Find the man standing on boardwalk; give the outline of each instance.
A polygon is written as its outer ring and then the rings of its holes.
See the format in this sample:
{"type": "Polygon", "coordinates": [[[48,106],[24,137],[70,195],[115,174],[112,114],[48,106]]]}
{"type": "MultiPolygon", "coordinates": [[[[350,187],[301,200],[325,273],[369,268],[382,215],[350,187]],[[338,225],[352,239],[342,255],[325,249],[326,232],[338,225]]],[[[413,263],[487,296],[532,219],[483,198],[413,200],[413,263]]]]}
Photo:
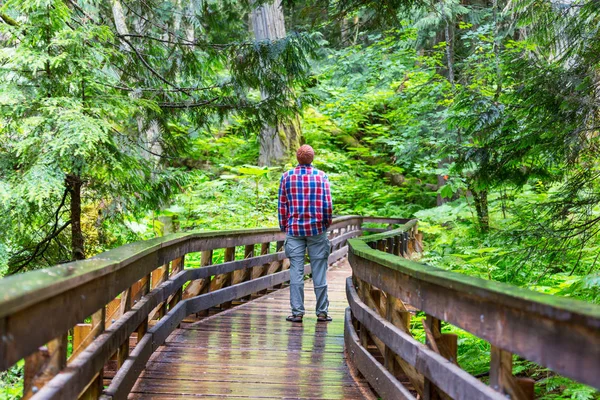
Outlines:
{"type": "Polygon", "coordinates": [[[332,203],[328,178],[323,172],[315,168],[311,164],[314,158],[314,149],[308,145],[303,145],[298,149],[297,154],[298,165],[292,170],[285,172],[280,180],[278,213],[280,229],[286,233],[285,246],[285,252],[290,261],[290,302],[292,314],[286,318],[291,322],[301,322],[305,312],[304,305],[304,264],[306,248],[308,250],[316,299],[316,312],[318,322],[332,321],[328,314],[328,300],[326,276],[330,251],[330,245],[327,235],[327,229],[332,223],[332,203]]]}

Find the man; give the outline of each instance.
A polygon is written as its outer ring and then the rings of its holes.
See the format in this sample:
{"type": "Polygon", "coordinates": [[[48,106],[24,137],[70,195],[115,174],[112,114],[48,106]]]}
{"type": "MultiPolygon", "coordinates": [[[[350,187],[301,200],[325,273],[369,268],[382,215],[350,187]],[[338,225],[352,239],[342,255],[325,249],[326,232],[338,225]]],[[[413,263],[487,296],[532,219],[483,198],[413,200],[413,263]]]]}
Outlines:
{"type": "Polygon", "coordinates": [[[317,303],[316,307],[317,321],[322,322],[332,321],[328,314],[328,300],[326,275],[330,250],[330,244],[327,235],[327,229],[332,223],[332,205],[329,182],[325,174],[311,165],[314,158],[314,149],[308,145],[302,145],[297,152],[298,167],[284,173],[280,181],[278,214],[279,218],[280,229],[287,233],[284,247],[286,255],[290,258],[290,302],[292,314],[286,318],[289,322],[301,322],[305,312],[304,305],[304,262],[306,249],[308,249],[317,303]]]}

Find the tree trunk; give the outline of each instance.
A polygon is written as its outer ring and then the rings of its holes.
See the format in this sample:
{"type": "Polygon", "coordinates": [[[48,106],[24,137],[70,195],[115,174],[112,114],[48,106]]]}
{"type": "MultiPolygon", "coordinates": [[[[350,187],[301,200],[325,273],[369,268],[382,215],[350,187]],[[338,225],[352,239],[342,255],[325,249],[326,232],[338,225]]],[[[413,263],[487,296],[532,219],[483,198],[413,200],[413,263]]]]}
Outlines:
{"type": "MultiPolygon", "coordinates": [[[[269,126],[265,125],[261,130],[259,139],[260,145],[259,165],[271,165],[284,163],[300,144],[301,132],[299,118],[295,117],[292,122],[285,123],[278,123],[277,126],[269,126]]],[[[277,40],[286,37],[286,32],[283,11],[281,0],[276,0],[272,3],[266,3],[258,7],[252,12],[251,19],[251,23],[254,35],[256,40],[277,40]]],[[[262,98],[267,97],[262,92],[262,98]]]]}
{"type": "Polygon", "coordinates": [[[114,22],[117,32],[121,35],[125,35],[129,34],[129,30],[125,21],[125,17],[123,9],[121,4],[119,0],[113,0],[113,4],[112,9],[114,22]]]}
{"type": "Polygon", "coordinates": [[[488,203],[487,190],[476,191],[472,189],[470,189],[473,196],[475,206],[478,218],[479,227],[482,233],[487,233],[489,230],[489,218],[488,203]]]}
{"type": "Polygon", "coordinates": [[[71,240],[72,260],[80,260],[85,259],[84,243],[84,239],[81,227],[81,194],[82,182],[79,176],[71,174],[66,177],[66,184],[70,194],[70,208],[71,230],[71,240]]]}
{"type": "Polygon", "coordinates": [[[261,130],[259,140],[260,144],[259,165],[273,165],[285,163],[290,154],[300,145],[301,137],[300,121],[298,117],[295,117],[294,120],[285,124],[281,123],[277,124],[277,127],[265,125],[261,130]]]}

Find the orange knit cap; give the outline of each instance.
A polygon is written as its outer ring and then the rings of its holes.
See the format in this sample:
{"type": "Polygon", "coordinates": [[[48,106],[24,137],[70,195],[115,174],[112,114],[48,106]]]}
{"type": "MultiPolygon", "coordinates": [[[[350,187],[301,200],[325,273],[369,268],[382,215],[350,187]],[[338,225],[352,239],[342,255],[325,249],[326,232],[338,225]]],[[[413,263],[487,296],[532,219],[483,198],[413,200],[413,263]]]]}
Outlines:
{"type": "Polygon", "coordinates": [[[297,151],[297,155],[296,153],[297,159],[299,164],[311,164],[314,158],[314,152],[313,148],[309,145],[302,145],[297,151]]]}

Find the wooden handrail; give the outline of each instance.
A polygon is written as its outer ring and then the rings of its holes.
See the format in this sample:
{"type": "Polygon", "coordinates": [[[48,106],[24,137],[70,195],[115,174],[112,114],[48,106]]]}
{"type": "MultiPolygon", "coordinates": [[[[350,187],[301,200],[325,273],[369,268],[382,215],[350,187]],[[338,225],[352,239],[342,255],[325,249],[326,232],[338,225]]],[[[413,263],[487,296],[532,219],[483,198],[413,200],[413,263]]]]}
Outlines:
{"type": "MultiPolygon", "coordinates": [[[[289,271],[285,267],[283,252],[259,255],[237,260],[233,259],[235,246],[244,246],[246,253],[257,244],[268,250],[269,243],[276,243],[279,250],[286,235],[275,228],[181,233],[127,245],[101,254],[93,258],[0,279],[0,372],[30,354],[50,351],[39,347],[58,338],[65,338],[66,332],[93,314],[93,326],[81,326],[92,333],[65,367],[66,359],[50,365],[56,357],[38,357],[35,362],[26,361],[26,398],[98,398],[124,398],[147,359],[186,316],[275,286],[289,280],[289,271]],[[200,252],[212,259],[212,250],[227,249],[230,258],[226,262],[194,269],[183,269],[185,254],[200,252]],[[182,299],[182,289],[185,282],[214,279],[221,277],[214,291],[182,299]],[[115,354],[118,371],[109,389],[103,390],[101,374],[105,364],[115,354]],[[104,330],[106,304],[115,310],[115,301],[120,302],[120,309],[104,330]],[[232,273],[261,265],[269,266],[260,269],[259,274],[239,273],[234,280],[232,273]],[[138,338],[134,353],[129,355],[129,337],[138,338]],[[149,318],[160,318],[154,326],[149,326],[149,318]],[[167,274],[172,263],[171,276],[164,276],[166,267],[167,274]],[[150,276],[158,277],[158,281],[150,283],[150,276]],[[32,321],[36,321],[36,328],[32,329],[32,321]]],[[[360,235],[363,219],[360,215],[334,218],[329,231],[333,251],[328,261],[335,261],[347,254],[346,241],[360,235]]],[[[398,225],[406,220],[372,217],[368,222],[398,225]]],[[[55,345],[47,349],[63,348],[62,339],[55,345]]]]}
{"type": "MultiPolygon", "coordinates": [[[[476,385],[434,387],[441,382],[434,380],[424,362],[407,356],[409,349],[418,349],[418,345],[406,335],[393,334],[405,321],[394,313],[407,314],[407,307],[424,311],[427,316],[425,326],[430,350],[418,350],[426,354],[436,351],[448,358],[456,359],[454,338],[440,333],[440,321],[445,321],[490,342],[492,346],[491,382],[495,389],[514,398],[525,399],[531,396],[525,392],[531,388],[532,382],[519,381],[511,375],[512,352],[589,386],[600,387],[600,306],[572,299],[558,297],[444,270],[410,260],[410,251],[420,247],[416,221],[412,221],[404,226],[387,232],[349,240],[349,259],[353,272],[354,281],[348,289],[348,296],[354,320],[359,324],[364,345],[368,337],[376,343],[383,354],[394,350],[386,360],[401,357],[398,361],[410,364],[420,373],[425,375],[425,386],[421,387],[413,378],[417,390],[424,398],[439,389],[442,396],[452,395],[456,398],[496,398],[476,385]],[[373,315],[372,308],[379,311],[378,318],[373,315]],[[394,301],[398,301],[402,310],[397,310],[394,301]]],[[[453,368],[438,365],[449,379],[453,368]]],[[[468,378],[454,374],[453,382],[468,378]]],[[[406,327],[401,330],[410,334],[406,327]]]]}

